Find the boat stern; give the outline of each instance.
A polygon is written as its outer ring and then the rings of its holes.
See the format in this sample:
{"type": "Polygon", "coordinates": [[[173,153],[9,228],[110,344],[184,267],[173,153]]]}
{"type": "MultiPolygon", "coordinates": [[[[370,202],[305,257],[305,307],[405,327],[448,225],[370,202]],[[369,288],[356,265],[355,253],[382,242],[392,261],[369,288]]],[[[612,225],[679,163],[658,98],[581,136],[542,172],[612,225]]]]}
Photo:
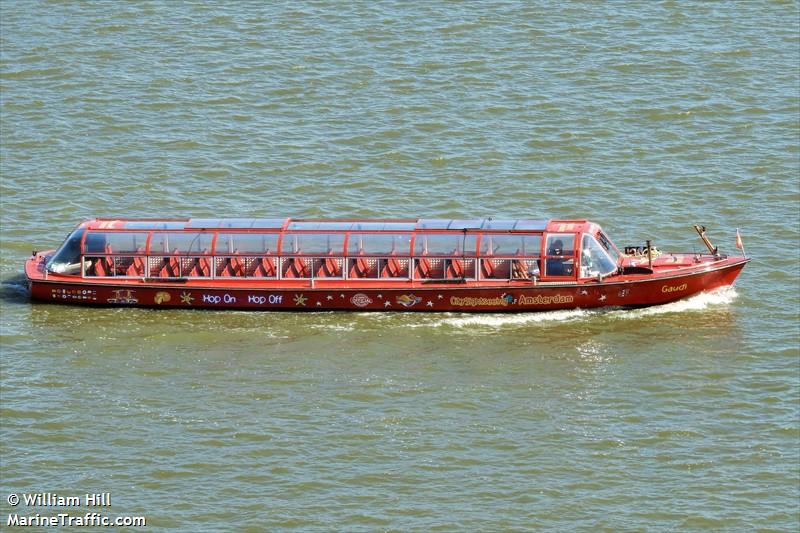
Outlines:
{"type": "Polygon", "coordinates": [[[31,299],[45,299],[48,283],[54,280],[49,280],[46,264],[54,252],[54,249],[42,252],[34,251],[26,260],[24,266],[24,273],[27,280],[27,287],[31,299]]]}
{"type": "Polygon", "coordinates": [[[33,281],[42,280],[46,279],[46,270],[45,266],[48,258],[53,253],[53,249],[48,251],[42,252],[33,251],[31,256],[26,259],[24,266],[24,272],[28,280],[29,284],[33,281]]]}

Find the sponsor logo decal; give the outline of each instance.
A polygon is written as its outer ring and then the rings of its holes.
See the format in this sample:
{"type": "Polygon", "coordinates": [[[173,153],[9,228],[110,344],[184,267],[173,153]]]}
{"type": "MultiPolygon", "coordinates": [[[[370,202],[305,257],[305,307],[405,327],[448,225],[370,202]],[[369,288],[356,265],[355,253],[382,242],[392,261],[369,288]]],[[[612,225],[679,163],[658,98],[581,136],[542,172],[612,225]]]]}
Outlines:
{"type": "Polygon", "coordinates": [[[107,298],[107,303],[129,304],[133,304],[138,303],[138,299],[135,296],[135,290],[127,289],[119,289],[110,291],[115,295],[111,298],[107,298]]]}
{"type": "Polygon", "coordinates": [[[352,304],[358,307],[362,308],[367,306],[374,301],[366,295],[362,293],[358,293],[353,295],[350,300],[352,304]]]}
{"type": "Polygon", "coordinates": [[[527,306],[572,303],[575,296],[559,294],[547,296],[541,295],[531,296],[521,295],[517,298],[510,294],[503,293],[502,295],[495,297],[458,297],[454,296],[450,298],[450,304],[455,306],[472,307],[506,307],[510,305],[527,306]]]}
{"type": "Polygon", "coordinates": [[[154,302],[159,305],[170,301],[171,300],[171,296],[168,292],[160,291],[155,294],[154,298],[154,302]]]}
{"type": "Polygon", "coordinates": [[[550,296],[539,295],[533,296],[528,296],[522,295],[519,299],[519,305],[545,305],[569,303],[573,302],[574,298],[572,295],[567,295],[557,294],[550,296]]]}
{"type": "Polygon", "coordinates": [[[686,290],[688,286],[687,283],[683,283],[683,284],[675,286],[670,286],[666,285],[662,286],[661,291],[663,293],[667,293],[678,292],[686,290]]]}
{"type": "Polygon", "coordinates": [[[505,294],[495,297],[462,297],[452,296],[450,299],[450,304],[458,306],[471,307],[496,306],[507,306],[514,301],[513,296],[505,294]]]}
{"type": "Polygon", "coordinates": [[[420,297],[418,297],[413,294],[408,295],[403,295],[396,297],[396,302],[407,308],[413,307],[423,299],[420,297]]]}
{"type": "Polygon", "coordinates": [[[51,299],[73,300],[96,301],[97,297],[96,290],[92,289],[75,289],[55,288],[51,290],[51,299]]]}

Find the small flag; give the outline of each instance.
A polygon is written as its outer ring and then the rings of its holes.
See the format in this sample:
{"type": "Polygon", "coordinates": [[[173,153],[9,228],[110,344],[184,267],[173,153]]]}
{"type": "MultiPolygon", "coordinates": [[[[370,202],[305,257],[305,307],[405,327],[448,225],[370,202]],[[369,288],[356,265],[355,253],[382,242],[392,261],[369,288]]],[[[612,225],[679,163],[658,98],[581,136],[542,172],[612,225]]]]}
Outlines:
{"type": "Polygon", "coordinates": [[[737,227],[736,234],[736,248],[743,250],[744,249],[742,240],[739,231],[737,227]]]}

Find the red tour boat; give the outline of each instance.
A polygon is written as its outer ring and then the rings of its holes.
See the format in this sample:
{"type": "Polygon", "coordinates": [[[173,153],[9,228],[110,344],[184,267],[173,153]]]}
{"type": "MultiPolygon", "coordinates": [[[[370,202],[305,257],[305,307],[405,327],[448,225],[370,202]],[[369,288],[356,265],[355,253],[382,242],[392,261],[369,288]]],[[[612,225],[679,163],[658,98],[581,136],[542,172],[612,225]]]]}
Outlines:
{"type": "Polygon", "coordinates": [[[650,245],[618,249],[597,224],[584,220],[427,219],[405,220],[191,219],[96,219],[82,222],[56,251],[36,252],[26,261],[25,270],[33,299],[62,303],[126,306],[284,310],[431,311],[511,312],[615,306],[636,307],[662,304],[732,284],[749,259],[721,254],[705,236],[705,227],[695,226],[709,253],[662,253],[650,245]]]}

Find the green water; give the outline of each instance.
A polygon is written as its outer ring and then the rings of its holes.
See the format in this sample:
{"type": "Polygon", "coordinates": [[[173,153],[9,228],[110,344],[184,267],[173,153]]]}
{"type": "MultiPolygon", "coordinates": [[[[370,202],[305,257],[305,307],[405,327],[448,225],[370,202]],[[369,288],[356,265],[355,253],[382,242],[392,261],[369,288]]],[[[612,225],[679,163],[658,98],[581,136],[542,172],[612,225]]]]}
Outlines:
{"type": "Polygon", "coordinates": [[[0,143],[2,356],[0,370],[0,526],[11,513],[53,515],[66,509],[7,504],[8,494],[51,492],[66,496],[110,491],[113,503],[102,514],[146,516],[149,531],[334,530],[360,531],[643,530],[797,531],[800,523],[800,21],[797,2],[659,2],[583,3],[537,2],[341,3],[322,0],[314,3],[0,2],[0,143]],[[54,247],[83,217],[112,216],[583,217],[600,222],[620,246],[652,240],[662,249],[702,250],[690,224],[705,223],[714,242],[731,254],[737,226],[752,260],[732,290],[648,310],[504,315],[292,314],[94,309],[29,303],[20,274],[30,250],[54,247]]]}

